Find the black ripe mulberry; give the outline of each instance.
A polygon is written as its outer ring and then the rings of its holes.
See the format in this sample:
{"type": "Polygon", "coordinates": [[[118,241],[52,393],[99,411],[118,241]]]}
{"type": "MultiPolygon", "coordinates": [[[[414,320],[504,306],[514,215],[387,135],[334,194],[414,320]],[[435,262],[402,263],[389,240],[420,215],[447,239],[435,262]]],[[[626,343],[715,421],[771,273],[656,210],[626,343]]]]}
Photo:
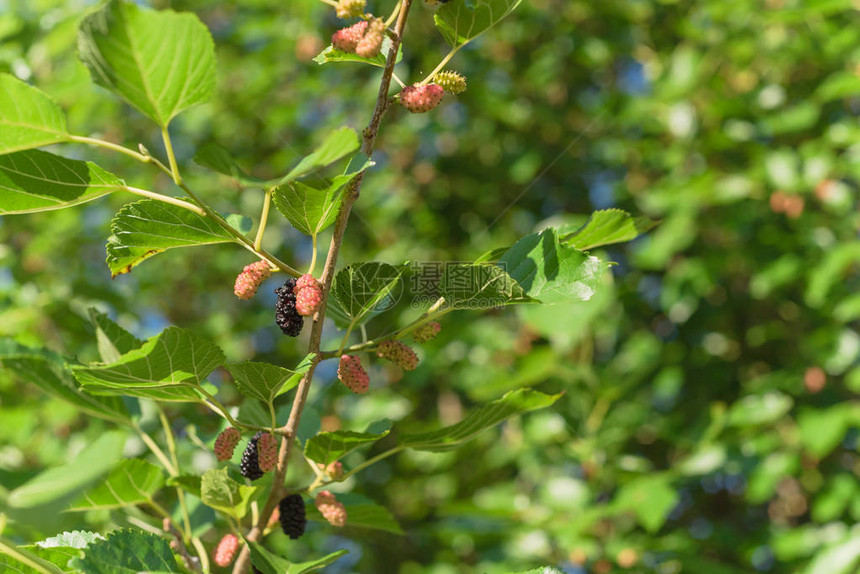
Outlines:
{"type": "Polygon", "coordinates": [[[259,465],[258,442],[263,433],[261,431],[254,435],[244,450],[240,464],[240,472],[242,476],[251,480],[257,480],[265,474],[259,465]]]}
{"type": "Polygon", "coordinates": [[[277,296],[275,308],[275,318],[277,324],[285,334],[291,337],[295,337],[300,334],[303,326],[304,320],[296,309],[296,297],[294,290],[296,283],[296,279],[288,279],[284,285],[274,291],[277,296]]]}
{"type": "Polygon", "coordinates": [[[300,494],[292,494],[282,499],[279,504],[279,517],[283,532],[292,539],[297,539],[304,533],[306,524],[306,515],[305,504],[300,494]]]}

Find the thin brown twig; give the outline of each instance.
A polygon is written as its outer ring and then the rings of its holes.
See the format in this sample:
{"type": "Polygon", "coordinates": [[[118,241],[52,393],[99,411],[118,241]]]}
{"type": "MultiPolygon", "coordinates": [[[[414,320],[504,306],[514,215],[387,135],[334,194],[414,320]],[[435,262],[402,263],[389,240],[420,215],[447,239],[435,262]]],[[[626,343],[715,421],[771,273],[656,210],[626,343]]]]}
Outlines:
{"type": "MultiPolygon", "coordinates": [[[[314,316],[308,351],[317,354],[311,366],[299,384],[288,421],[282,428],[284,435],[281,441],[278,462],[273,479],[271,492],[256,522],[244,538],[250,541],[256,541],[264,530],[275,508],[285,493],[284,482],[297,428],[304,408],[315,369],[320,359],[319,355],[322,331],[328,296],[334,276],[335,267],[351,210],[359,196],[364,175],[363,171],[351,181],[344,195],[343,202],[334,225],[334,229],[321,280],[323,287],[322,305],[314,316]]],[[[389,90],[406,20],[413,0],[402,0],[402,7],[395,24],[391,47],[387,57],[372,117],[363,133],[362,152],[369,157],[371,156],[383,115],[390,104],[389,90]]],[[[247,544],[242,550],[234,565],[233,574],[247,574],[250,561],[250,552],[247,544]]]]}
{"type": "Polygon", "coordinates": [[[183,541],[183,535],[175,526],[170,518],[166,517],[163,521],[163,530],[174,537],[170,543],[170,547],[179,554],[186,568],[193,572],[202,573],[199,560],[190,555],[183,541]]]}

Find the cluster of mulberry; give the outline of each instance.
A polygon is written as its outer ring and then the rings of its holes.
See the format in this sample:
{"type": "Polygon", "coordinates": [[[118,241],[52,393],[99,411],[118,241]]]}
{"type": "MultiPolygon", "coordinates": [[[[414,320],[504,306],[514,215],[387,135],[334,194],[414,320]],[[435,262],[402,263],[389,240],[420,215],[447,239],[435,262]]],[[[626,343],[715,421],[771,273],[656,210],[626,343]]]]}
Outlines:
{"type": "Polygon", "coordinates": [[[339,0],[336,7],[336,13],[339,18],[346,19],[363,15],[366,4],[366,0],[339,0]]]}
{"type": "Polygon", "coordinates": [[[417,366],[419,360],[417,355],[409,346],[399,341],[389,340],[381,343],[377,350],[377,356],[390,361],[407,371],[414,370],[417,366]]]}
{"type": "Polygon", "coordinates": [[[219,543],[215,551],[214,558],[214,562],[221,567],[226,567],[231,564],[235,556],[239,546],[239,539],[233,534],[226,534],[219,543]]]}
{"type": "Polygon", "coordinates": [[[237,277],[234,286],[234,294],[239,298],[245,300],[251,299],[255,295],[257,290],[261,283],[271,275],[271,269],[268,262],[264,260],[261,260],[244,267],[243,271],[237,277]]]}
{"type": "Polygon", "coordinates": [[[435,338],[441,329],[441,325],[437,322],[431,321],[416,329],[412,334],[412,339],[419,343],[425,343],[435,338]]]}
{"type": "Polygon", "coordinates": [[[275,317],[277,325],[281,328],[282,332],[291,337],[297,337],[301,332],[304,322],[303,318],[296,309],[296,297],[294,290],[297,283],[295,279],[288,279],[283,286],[278,288],[274,291],[277,296],[275,308],[275,317]]]}
{"type": "Polygon", "coordinates": [[[417,84],[403,88],[400,95],[400,104],[412,113],[424,113],[436,108],[441,101],[444,93],[443,88],[436,84],[419,85],[417,84]]]}
{"type": "Polygon", "coordinates": [[[380,18],[374,18],[370,20],[363,20],[349,27],[343,28],[334,33],[332,37],[332,44],[335,49],[348,53],[354,53],[365,58],[375,57],[380,52],[385,31],[385,22],[380,18]]]}
{"type": "Polygon", "coordinates": [[[216,439],[213,450],[216,455],[217,460],[221,462],[229,460],[232,456],[236,446],[241,438],[240,430],[230,427],[221,432],[216,439]]]}
{"type": "Polygon", "coordinates": [[[300,494],[292,494],[282,499],[278,505],[279,513],[279,519],[284,533],[292,539],[297,539],[304,533],[306,524],[306,514],[304,502],[300,494]]]}
{"type": "Polygon", "coordinates": [[[326,520],[333,526],[338,527],[342,527],[346,524],[347,518],[347,512],[342,502],[337,501],[335,496],[330,491],[321,491],[317,496],[315,500],[315,504],[317,508],[326,520]]]}
{"type": "Polygon", "coordinates": [[[240,464],[240,472],[242,476],[252,481],[260,478],[264,475],[264,471],[260,468],[259,460],[258,443],[263,433],[259,432],[252,437],[244,451],[240,464]]]}
{"type": "Polygon", "coordinates": [[[298,279],[294,288],[294,292],[296,296],[296,309],[299,314],[303,316],[310,316],[314,314],[320,306],[322,299],[322,285],[310,274],[305,274],[298,279]]]}
{"type": "Polygon", "coordinates": [[[368,391],[369,385],[369,377],[362,365],[359,357],[350,355],[343,355],[340,360],[338,370],[338,379],[352,391],[360,395],[368,391]]]}

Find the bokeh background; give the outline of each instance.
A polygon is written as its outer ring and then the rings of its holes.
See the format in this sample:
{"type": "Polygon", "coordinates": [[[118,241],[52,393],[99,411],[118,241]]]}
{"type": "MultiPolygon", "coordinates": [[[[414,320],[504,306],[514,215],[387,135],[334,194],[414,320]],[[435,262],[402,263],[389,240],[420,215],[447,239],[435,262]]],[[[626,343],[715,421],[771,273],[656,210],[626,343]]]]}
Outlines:
{"type": "MultiPolygon", "coordinates": [[[[350,224],[341,261],[468,261],[549,223],[581,223],[593,209],[616,207],[663,221],[645,237],[603,253],[616,263],[598,295],[587,304],[448,314],[440,338],[422,347],[422,365],[407,376],[376,363],[371,368],[374,392],[357,399],[334,380],[335,364],[322,365],[302,432],[362,427],[384,417],[414,431],[456,422],[468,407],[524,386],[565,394],[554,408],[508,422],[452,453],[404,453],[373,466],[346,486],[392,509],[406,537],[348,528],[336,535],[316,525],[297,543],[275,533],[269,543],[296,560],[345,547],[352,552],[325,572],[502,573],[551,564],[569,573],[645,572],[850,574],[860,565],[860,429],[858,177],[860,173],[860,3],[848,0],[528,0],[508,19],[456,56],[451,64],[469,78],[469,90],[429,114],[412,116],[395,107],[385,119],[375,160],[350,224]]],[[[253,358],[290,366],[303,356],[307,337],[287,341],[272,324],[273,279],[252,302],[238,302],[231,283],[250,255],[232,245],[167,252],[112,280],[103,260],[112,214],[131,197],[110,196],[75,209],[0,219],[0,335],[87,361],[98,359],[86,309],[96,305],[143,339],[172,324],[187,327],[216,341],[233,361],[253,358]]],[[[311,62],[340,23],[326,4],[309,0],[140,2],[196,12],[214,34],[220,66],[216,99],[179,117],[171,129],[187,181],[222,211],[256,216],[263,196],[192,164],[194,149],[211,140],[228,148],[246,169],[263,178],[280,176],[332,128],[366,125],[377,89],[378,69],[311,62]]],[[[91,83],[74,53],[76,24],[94,2],[79,0],[0,0],[0,71],[12,73],[51,94],[67,112],[72,132],[161,151],[160,135],[146,119],[91,83]]],[[[3,534],[23,544],[74,528],[95,530],[129,525],[118,512],[62,513],[63,499],[35,508],[5,508],[6,494],[42,470],[68,460],[108,428],[0,371],[0,508],[12,518],[3,534]]],[[[429,6],[418,1],[409,22],[399,77],[416,82],[446,54],[429,6]]],[[[121,156],[70,144],[54,151],[95,161],[137,187],[175,193],[168,179],[121,156]]],[[[267,247],[300,267],[310,260],[310,242],[279,219],[267,236],[267,247]]],[[[221,423],[204,410],[170,408],[176,429],[211,438],[221,423]]],[[[407,322],[416,313],[406,304],[368,324],[370,337],[407,322]]],[[[185,463],[205,469],[212,457],[190,439],[180,441],[185,463]]],[[[228,403],[240,404],[227,379],[214,377],[228,403]]],[[[385,448],[385,440],[372,451],[350,455],[346,467],[385,448]]],[[[393,1],[371,0],[369,10],[387,14],[393,1]]],[[[201,530],[219,524],[200,508],[201,530]]]]}

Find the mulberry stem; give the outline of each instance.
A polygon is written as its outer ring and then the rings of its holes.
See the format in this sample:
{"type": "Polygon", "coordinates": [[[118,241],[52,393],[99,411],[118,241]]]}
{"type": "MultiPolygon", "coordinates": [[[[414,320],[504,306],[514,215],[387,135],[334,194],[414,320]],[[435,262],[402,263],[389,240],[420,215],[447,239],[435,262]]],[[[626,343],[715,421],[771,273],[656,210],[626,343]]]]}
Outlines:
{"type": "Polygon", "coordinates": [[[168,134],[164,129],[165,144],[168,154],[169,168],[156,158],[146,153],[139,153],[120,145],[94,138],[72,135],[68,136],[68,141],[72,143],[81,143],[109,149],[129,156],[143,163],[151,163],[174,180],[178,186],[186,192],[197,205],[167,196],[135,188],[122,188],[129,192],[177,205],[211,218],[234,238],[241,245],[262,259],[265,259],[284,272],[297,278],[302,275],[298,271],[260,247],[255,246],[254,242],[231,226],[227,221],[205,203],[179,178],[175,177],[174,172],[178,177],[178,168],[168,134]]]}
{"type": "MultiPolygon", "coordinates": [[[[321,359],[318,354],[299,384],[287,424],[281,429],[284,434],[280,447],[278,462],[272,482],[272,487],[262,513],[245,538],[250,541],[256,541],[264,530],[269,518],[284,493],[284,484],[290,452],[295,441],[296,432],[308,394],[315,368],[321,359]]],[[[314,318],[309,347],[310,352],[319,353],[324,318],[338,255],[352,206],[358,198],[363,179],[364,171],[355,177],[345,191],[342,205],[335,221],[333,233],[321,280],[323,292],[322,302],[314,318]]],[[[397,19],[390,50],[387,57],[371,119],[363,134],[362,152],[370,158],[383,115],[389,104],[388,93],[404,28],[413,0],[401,0],[402,7],[397,19]]],[[[250,565],[250,551],[247,544],[238,556],[232,574],[246,574],[250,565]]]]}
{"type": "Polygon", "coordinates": [[[271,190],[267,190],[264,197],[264,201],[261,214],[259,226],[254,242],[254,247],[256,251],[260,251],[263,237],[267,224],[268,217],[270,209],[272,192],[271,190]]]}
{"type": "Polygon", "coordinates": [[[181,185],[182,181],[169,133],[166,126],[162,128],[162,137],[165,148],[167,154],[170,167],[171,175],[176,185],[181,185]]]}
{"type": "Polygon", "coordinates": [[[18,551],[14,545],[1,538],[0,539],[0,553],[10,556],[17,561],[22,563],[36,571],[43,574],[62,574],[62,571],[57,566],[38,557],[27,554],[26,555],[18,551]]]}
{"type": "Polygon", "coordinates": [[[406,85],[405,84],[396,74],[393,74],[392,76],[395,81],[399,84],[401,88],[405,88],[406,85]]]}
{"type": "Polygon", "coordinates": [[[145,155],[117,144],[103,140],[81,136],[69,135],[68,137],[68,141],[74,143],[79,143],[97,146],[112,150],[129,156],[143,163],[149,163],[151,158],[145,155]]]}
{"type": "Polygon", "coordinates": [[[162,465],[168,472],[172,476],[177,476],[178,472],[173,466],[171,462],[153,439],[138,426],[136,424],[132,426],[144,443],[156,457],[162,465]]]}
{"type": "Polygon", "coordinates": [[[225,406],[212,395],[199,386],[195,389],[207,398],[203,402],[209,409],[225,418],[232,426],[245,429],[259,431],[267,431],[272,430],[265,427],[243,423],[237,420],[231,416],[225,406]]]}
{"type": "Polygon", "coordinates": [[[268,403],[271,421],[271,432],[275,432],[277,426],[276,415],[272,400],[270,401],[268,403]]]}
{"type": "MultiPolygon", "coordinates": [[[[238,243],[262,259],[265,259],[284,272],[297,278],[302,274],[262,248],[256,249],[253,241],[237,230],[232,226],[218,213],[210,207],[192,190],[181,180],[176,184],[186,192],[197,205],[204,211],[206,216],[211,218],[218,225],[234,238],[238,243]]],[[[172,171],[155,157],[148,156],[150,162],[163,172],[172,177],[172,171]]]]}
{"type": "Polygon", "coordinates": [[[197,554],[201,562],[201,566],[204,573],[208,573],[210,571],[210,567],[209,560],[207,552],[200,539],[195,536],[191,536],[191,542],[194,547],[197,554]]]}
{"type": "MultiPolygon", "coordinates": [[[[162,426],[164,431],[167,444],[174,468],[178,475],[181,471],[178,459],[175,438],[172,428],[161,406],[156,403],[156,406],[162,426]]],[[[183,491],[180,486],[176,486],[177,496],[183,520],[184,530],[184,538],[188,539],[192,536],[190,518],[183,491]]]]}
{"type": "Polygon", "coordinates": [[[441,71],[459,50],[469,42],[467,41],[454,48],[448,53],[431,73],[420,82],[417,84],[422,86],[427,84],[431,82],[434,77],[441,71]]]}
{"type": "Polygon", "coordinates": [[[318,248],[317,235],[315,232],[312,236],[312,258],[309,267],[308,274],[313,275],[315,269],[318,253],[318,248]]]}
{"type": "Polygon", "coordinates": [[[344,348],[354,328],[355,320],[353,319],[350,323],[347,329],[345,334],[342,339],[341,343],[335,355],[336,356],[341,356],[344,348]]]}
{"type": "Polygon", "coordinates": [[[326,351],[319,354],[322,360],[340,356],[345,353],[348,354],[353,354],[357,352],[366,352],[374,350],[383,341],[391,339],[397,340],[403,338],[421,326],[446,314],[454,310],[452,307],[442,309],[446,300],[441,296],[425,313],[408,325],[397,331],[343,349],[343,343],[337,351],[326,351]]]}
{"type": "Polygon", "coordinates": [[[124,186],[122,189],[131,193],[144,197],[181,207],[205,217],[206,216],[206,212],[198,206],[176,198],[158,193],[129,186],[124,186]]]}
{"type": "Polygon", "coordinates": [[[398,2],[393,10],[391,14],[385,22],[385,26],[386,28],[390,27],[395,20],[399,14],[403,3],[398,2]]]}
{"type": "Polygon", "coordinates": [[[398,446],[388,450],[356,466],[339,478],[340,479],[325,482],[320,486],[323,486],[336,482],[340,482],[344,481],[353,475],[378,462],[402,451],[403,447],[398,446]]]}

